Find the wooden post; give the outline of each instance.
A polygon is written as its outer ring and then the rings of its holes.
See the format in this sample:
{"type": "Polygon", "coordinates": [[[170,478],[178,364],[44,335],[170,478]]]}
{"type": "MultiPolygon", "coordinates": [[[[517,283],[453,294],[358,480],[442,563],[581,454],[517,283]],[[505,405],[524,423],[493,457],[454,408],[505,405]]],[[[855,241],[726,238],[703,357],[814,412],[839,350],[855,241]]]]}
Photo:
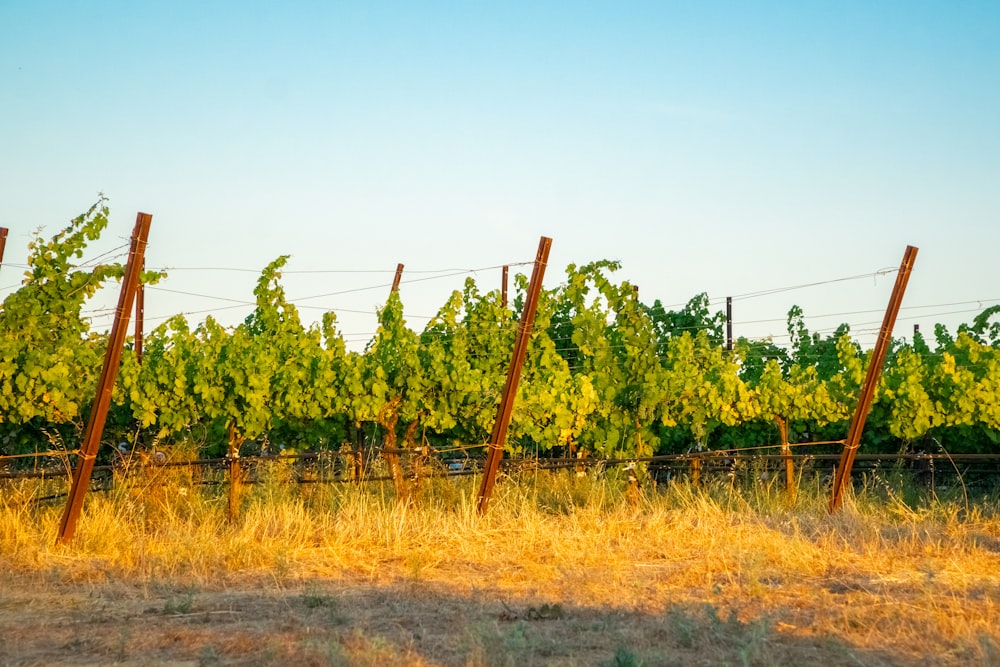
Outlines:
{"type": "Polygon", "coordinates": [[[2,265],[4,254],[6,241],[8,234],[8,228],[4,227],[0,227],[0,265],[2,265]]]}
{"type": "Polygon", "coordinates": [[[860,442],[860,438],[864,427],[891,338],[892,331],[913,266],[918,249],[912,246],[907,246],[897,277],[861,390],[859,400],[852,418],[842,454],[836,472],[829,507],[830,513],[838,510],[842,504],[843,495],[860,442]]]}
{"type": "Polygon", "coordinates": [[[508,283],[509,265],[503,265],[502,270],[501,302],[501,307],[506,309],[508,304],[508,283]]]}
{"type": "Polygon", "coordinates": [[[700,453],[694,453],[690,466],[692,484],[696,487],[700,485],[701,477],[701,457],[700,453]]]}
{"type": "Polygon", "coordinates": [[[245,439],[236,433],[234,422],[230,422],[228,429],[229,445],[228,457],[229,465],[229,479],[228,516],[230,521],[234,521],[238,518],[241,491],[242,475],[240,460],[240,448],[245,439]]]}
{"type": "Polygon", "coordinates": [[[403,273],[404,265],[400,262],[397,266],[393,282],[391,288],[391,292],[394,293],[398,292],[402,274],[403,273]]]}
{"type": "Polygon", "coordinates": [[[535,315],[542,282],[551,246],[552,239],[543,236],[540,240],[517,335],[505,385],[498,408],[488,447],[488,452],[478,498],[477,510],[480,515],[485,514],[494,487],[497,470],[502,459],[506,436],[514,401],[535,315]]]}
{"type": "MultiPolygon", "coordinates": [[[[398,419],[398,406],[401,399],[397,397],[384,406],[377,417],[377,421],[385,430],[385,442],[389,445],[383,448],[383,454],[389,466],[396,494],[397,500],[404,500],[407,496],[397,445],[397,441],[395,429],[398,419]]],[[[400,281],[404,268],[403,263],[398,263],[391,289],[391,293],[398,293],[400,281]]]]}
{"type": "Polygon", "coordinates": [[[89,484],[110,404],[114,383],[118,370],[137,287],[152,218],[148,213],[138,213],[132,237],[128,261],[112,328],[95,397],[85,431],[66,506],[60,524],[57,541],[66,544],[73,538],[87,488],[89,484]]]}
{"type": "Polygon", "coordinates": [[[363,428],[361,422],[354,422],[354,438],[352,443],[353,451],[353,480],[359,484],[363,482],[366,462],[365,461],[365,454],[363,436],[363,428]]]}
{"type": "Polygon", "coordinates": [[[796,493],[794,470],[794,462],[792,458],[788,436],[788,424],[787,420],[777,415],[775,418],[779,431],[781,439],[781,452],[785,467],[786,492],[791,499],[794,500],[796,493]]]}
{"type": "Polygon", "coordinates": [[[420,424],[418,419],[414,419],[407,427],[403,437],[404,446],[410,449],[413,454],[410,460],[409,473],[412,479],[412,483],[407,490],[408,494],[412,494],[415,497],[419,496],[422,472],[429,450],[425,435],[422,439],[422,444],[418,447],[415,440],[415,435],[420,424]]]}
{"type": "Polygon", "coordinates": [[[634,462],[628,464],[625,469],[627,476],[627,480],[628,484],[626,492],[626,497],[631,507],[638,507],[641,497],[639,489],[638,477],[636,468],[637,464],[634,462]]]}
{"type": "Polygon", "coordinates": [[[733,337],[732,314],[732,297],[726,297],[726,322],[727,340],[726,347],[727,351],[732,351],[733,347],[733,337]]]}

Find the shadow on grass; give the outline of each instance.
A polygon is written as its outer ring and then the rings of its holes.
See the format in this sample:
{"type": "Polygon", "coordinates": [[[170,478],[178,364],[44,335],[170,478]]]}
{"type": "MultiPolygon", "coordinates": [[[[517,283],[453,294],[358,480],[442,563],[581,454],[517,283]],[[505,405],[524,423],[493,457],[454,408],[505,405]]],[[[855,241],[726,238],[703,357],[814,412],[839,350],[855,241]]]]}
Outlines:
{"type": "Polygon", "coordinates": [[[375,585],[366,583],[316,580],[301,582],[214,589],[117,583],[57,584],[52,587],[6,585],[0,603],[0,665],[81,664],[156,665],[471,665],[604,665],[626,667],[665,665],[895,665],[998,665],[1000,653],[989,638],[974,646],[956,647],[946,655],[916,656],[853,646],[838,638],[809,636],[773,617],[742,621],[707,604],[678,605],[656,614],[583,606],[503,600],[493,591],[467,597],[422,584],[375,585]]]}

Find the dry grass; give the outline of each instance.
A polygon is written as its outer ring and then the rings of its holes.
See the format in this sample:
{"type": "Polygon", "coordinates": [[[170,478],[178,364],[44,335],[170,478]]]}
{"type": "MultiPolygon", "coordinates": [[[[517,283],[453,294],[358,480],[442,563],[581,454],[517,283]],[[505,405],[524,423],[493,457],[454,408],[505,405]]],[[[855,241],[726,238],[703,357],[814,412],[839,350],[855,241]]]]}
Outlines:
{"type": "Polygon", "coordinates": [[[487,518],[474,514],[474,480],[425,480],[417,499],[398,505],[386,487],[286,484],[278,468],[267,482],[248,489],[238,521],[227,519],[224,488],[195,487],[184,473],[124,484],[107,493],[90,495],[73,545],[54,545],[62,503],[31,503],[29,498],[47,492],[36,486],[5,487],[0,502],[0,664],[101,663],[138,664],[235,664],[594,665],[780,664],[875,665],[1000,665],[1000,522],[995,501],[984,500],[967,512],[963,504],[930,500],[914,510],[879,485],[849,499],[843,511],[831,517],[819,487],[802,489],[793,504],[774,486],[717,484],[698,489],[682,483],[646,493],[638,506],[629,505],[616,482],[562,473],[501,480],[487,518]]]}

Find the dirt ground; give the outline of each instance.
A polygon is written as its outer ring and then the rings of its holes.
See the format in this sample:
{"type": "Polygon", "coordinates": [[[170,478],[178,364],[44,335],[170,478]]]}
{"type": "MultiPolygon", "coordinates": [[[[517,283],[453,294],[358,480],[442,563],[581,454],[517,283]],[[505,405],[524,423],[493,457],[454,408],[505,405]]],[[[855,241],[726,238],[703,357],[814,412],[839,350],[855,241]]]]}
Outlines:
{"type": "MultiPolygon", "coordinates": [[[[952,665],[956,656],[914,656],[889,648],[878,650],[854,646],[835,637],[817,635],[796,624],[809,621],[794,609],[749,623],[721,611],[722,606],[686,601],[654,611],[513,598],[501,589],[477,589],[467,581],[449,587],[440,582],[336,580],[299,580],[291,582],[270,579],[212,582],[198,587],[123,581],[60,581],[38,575],[23,580],[7,574],[0,595],[0,665],[147,665],[151,666],[240,665],[608,665],[619,667],[643,665],[952,665]]],[[[823,592],[832,599],[852,594],[849,589],[823,592]]],[[[991,658],[982,653],[975,662],[991,665],[991,658]]]]}

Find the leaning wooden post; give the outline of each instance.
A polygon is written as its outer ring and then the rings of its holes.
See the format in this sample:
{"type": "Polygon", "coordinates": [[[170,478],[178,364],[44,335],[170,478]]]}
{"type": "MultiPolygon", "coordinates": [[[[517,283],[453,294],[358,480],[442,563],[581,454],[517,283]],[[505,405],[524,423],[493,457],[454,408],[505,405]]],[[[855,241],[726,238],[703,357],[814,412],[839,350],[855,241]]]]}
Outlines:
{"type": "Polygon", "coordinates": [[[914,263],[918,248],[911,246],[907,246],[873,352],[862,387],[858,403],[852,418],[842,454],[836,472],[829,508],[830,513],[838,510],[842,504],[844,489],[849,479],[852,466],[860,443],[860,439],[890,342],[893,328],[914,263]]]}
{"type": "Polygon", "coordinates": [[[60,524],[57,541],[66,544],[73,538],[87,488],[89,484],[110,404],[114,383],[118,370],[135,296],[152,218],[151,214],[139,213],[132,236],[130,250],[124,278],[94,402],[88,420],[64,513],[60,524]]]}
{"type": "MultiPolygon", "coordinates": [[[[399,418],[398,409],[402,398],[396,397],[384,406],[377,417],[378,423],[385,429],[385,433],[382,450],[393,480],[397,500],[403,500],[407,497],[406,486],[397,445],[396,426],[399,418]]],[[[398,293],[404,264],[398,263],[390,295],[398,293]]]]}
{"type": "Polygon", "coordinates": [[[488,452],[478,497],[477,510],[480,515],[485,514],[493,489],[498,468],[502,459],[507,431],[530,335],[533,324],[542,282],[551,246],[552,239],[543,236],[540,240],[517,335],[510,365],[488,446],[488,452]]]}
{"type": "Polygon", "coordinates": [[[2,265],[5,248],[6,241],[8,234],[8,228],[4,227],[0,227],[0,265],[2,265]]]}
{"type": "Polygon", "coordinates": [[[398,262],[393,282],[391,288],[391,293],[398,292],[402,274],[403,273],[404,265],[398,262]]]}

